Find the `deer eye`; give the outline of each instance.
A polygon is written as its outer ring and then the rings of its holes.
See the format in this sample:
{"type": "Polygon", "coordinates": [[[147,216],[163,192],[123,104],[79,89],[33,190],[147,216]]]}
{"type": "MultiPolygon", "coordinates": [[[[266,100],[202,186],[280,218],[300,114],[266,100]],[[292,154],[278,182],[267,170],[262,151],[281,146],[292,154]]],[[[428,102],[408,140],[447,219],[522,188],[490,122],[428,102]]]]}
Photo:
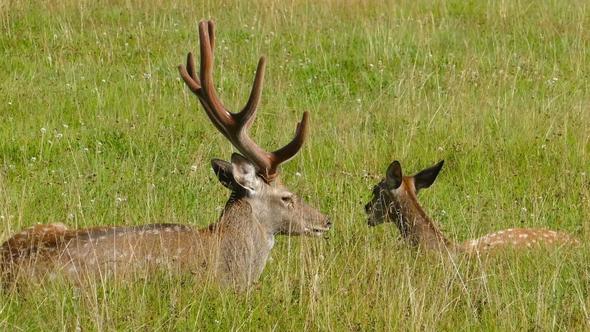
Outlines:
{"type": "Polygon", "coordinates": [[[292,195],[286,195],[281,197],[281,201],[285,204],[291,204],[292,202],[292,195]]]}

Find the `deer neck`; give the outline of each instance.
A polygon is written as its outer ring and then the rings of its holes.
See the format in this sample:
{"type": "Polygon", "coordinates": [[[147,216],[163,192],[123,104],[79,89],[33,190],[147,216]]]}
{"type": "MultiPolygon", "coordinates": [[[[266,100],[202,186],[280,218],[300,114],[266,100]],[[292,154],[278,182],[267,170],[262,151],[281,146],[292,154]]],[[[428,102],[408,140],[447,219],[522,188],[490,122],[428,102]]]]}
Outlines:
{"type": "Polygon", "coordinates": [[[268,234],[262,225],[256,218],[251,205],[245,198],[239,198],[228,202],[218,222],[210,226],[209,230],[214,233],[219,245],[218,261],[219,267],[222,271],[227,283],[233,283],[237,285],[249,285],[260,278],[270,254],[271,249],[275,238],[268,234]]]}
{"type": "Polygon", "coordinates": [[[428,216],[420,204],[416,196],[413,192],[405,190],[398,198],[399,205],[396,209],[400,223],[397,225],[403,237],[412,244],[418,246],[423,247],[429,250],[439,250],[445,248],[453,249],[455,245],[452,241],[448,240],[435,224],[428,216]]]}
{"type": "Polygon", "coordinates": [[[266,246],[268,251],[270,251],[274,245],[274,234],[266,230],[265,228],[256,216],[252,207],[245,197],[241,197],[232,194],[218,222],[212,226],[225,228],[226,233],[228,230],[242,238],[249,237],[253,239],[253,245],[258,246],[263,242],[266,246]]]}

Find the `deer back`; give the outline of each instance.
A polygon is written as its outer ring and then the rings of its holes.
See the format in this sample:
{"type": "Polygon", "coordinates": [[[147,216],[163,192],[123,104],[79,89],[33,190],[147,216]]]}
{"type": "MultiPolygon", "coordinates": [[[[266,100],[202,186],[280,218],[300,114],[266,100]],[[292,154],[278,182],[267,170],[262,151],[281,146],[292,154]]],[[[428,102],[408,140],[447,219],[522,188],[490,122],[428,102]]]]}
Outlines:
{"type": "Polygon", "coordinates": [[[37,225],[26,229],[18,233],[3,244],[3,262],[2,267],[5,281],[15,282],[17,278],[40,281],[62,275],[78,284],[90,279],[101,279],[114,276],[121,278],[136,277],[148,278],[155,270],[193,275],[197,278],[214,278],[223,284],[241,287],[247,286],[259,278],[270,251],[267,235],[262,225],[252,220],[252,215],[247,215],[247,204],[243,202],[236,202],[225,212],[227,217],[204,229],[194,229],[186,225],[172,224],[155,224],[126,227],[98,227],[76,230],[70,230],[59,224],[37,225]]]}

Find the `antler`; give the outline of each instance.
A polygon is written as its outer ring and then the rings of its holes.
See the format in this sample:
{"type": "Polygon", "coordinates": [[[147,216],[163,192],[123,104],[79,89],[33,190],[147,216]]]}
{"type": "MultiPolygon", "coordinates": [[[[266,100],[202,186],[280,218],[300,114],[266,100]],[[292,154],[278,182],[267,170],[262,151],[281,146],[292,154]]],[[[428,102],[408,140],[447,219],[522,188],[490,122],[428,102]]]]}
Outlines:
{"type": "Polygon", "coordinates": [[[264,56],[260,58],[249,100],[243,109],[238,113],[232,113],[225,108],[217,96],[212,77],[215,39],[214,34],[214,22],[202,20],[199,24],[200,51],[201,55],[200,75],[197,76],[193,53],[189,52],[187,58],[187,66],[179,65],[180,74],[189,89],[198,97],[208,116],[217,129],[248,159],[254,164],[265,179],[270,180],[278,175],[277,167],[293,158],[301,148],[308,132],[308,112],[304,112],[302,119],[297,125],[295,136],[290,143],[270,154],[261,148],[248,136],[248,132],[254,121],[260,100],[264,76],[265,62],[264,56]]]}

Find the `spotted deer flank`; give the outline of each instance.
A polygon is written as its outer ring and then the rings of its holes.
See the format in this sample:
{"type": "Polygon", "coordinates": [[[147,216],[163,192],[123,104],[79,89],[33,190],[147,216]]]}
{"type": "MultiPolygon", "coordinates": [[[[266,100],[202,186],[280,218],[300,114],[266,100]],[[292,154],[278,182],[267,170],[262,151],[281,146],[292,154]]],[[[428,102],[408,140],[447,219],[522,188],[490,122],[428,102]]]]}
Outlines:
{"type": "Polygon", "coordinates": [[[385,178],[373,188],[373,199],[364,207],[369,216],[368,225],[373,226],[386,222],[394,222],[398,228],[403,238],[411,244],[417,246],[432,250],[448,250],[454,252],[480,252],[496,249],[557,246],[579,244],[579,240],[569,233],[540,228],[512,228],[495,232],[461,243],[456,243],[448,239],[428,216],[419,202],[417,196],[421,189],[429,188],[435,180],[443,166],[443,161],[412,176],[403,176],[401,166],[398,161],[393,161],[387,169],[385,178]]]}
{"type": "Polygon", "coordinates": [[[502,230],[489,234],[483,236],[477,239],[466,241],[461,245],[466,251],[475,250],[485,250],[503,246],[526,247],[531,247],[537,245],[556,245],[572,243],[579,244],[579,240],[569,234],[564,232],[560,232],[543,228],[509,228],[511,229],[502,230]]]}
{"type": "Polygon", "coordinates": [[[199,28],[201,62],[198,76],[193,54],[189,52],[186,66],[179,66],[180,75],[188,87],[197,97],[214,126],[240,153],[233,153],[230,162],[213,158],[211,165],[220,183],[232,192],[217,222],[200,229],[184,225],[166,223],[116,227],[102,226],[83,229],[70,229],[59,223],[32,226],[16,234],[2,244],[1,276],[4,285],[43,279],[64,275],[76,282],[113,275],[122,278],[133,276],[145,276],[157,270],[209,278],[224,285],[235,286],[241,289],[248,287],[258,280],[265,266],[275,241],[275,235],[299,235],[318,236],[331,229],[332,223],[328,217],[305,202],[280,181],[279,166],[295,157],[307,137],[309,113],[304,112],[301,122],[297,124],[294,137],[290,143],[269,154],[250,138],[248,132],[254,121],[261,96],[266,58],[260,58],[249,100],[239,113],[233,113],[225,108],[217,95],[213,82],[214,26],[213,21],[200,21],[199,28]]]}

